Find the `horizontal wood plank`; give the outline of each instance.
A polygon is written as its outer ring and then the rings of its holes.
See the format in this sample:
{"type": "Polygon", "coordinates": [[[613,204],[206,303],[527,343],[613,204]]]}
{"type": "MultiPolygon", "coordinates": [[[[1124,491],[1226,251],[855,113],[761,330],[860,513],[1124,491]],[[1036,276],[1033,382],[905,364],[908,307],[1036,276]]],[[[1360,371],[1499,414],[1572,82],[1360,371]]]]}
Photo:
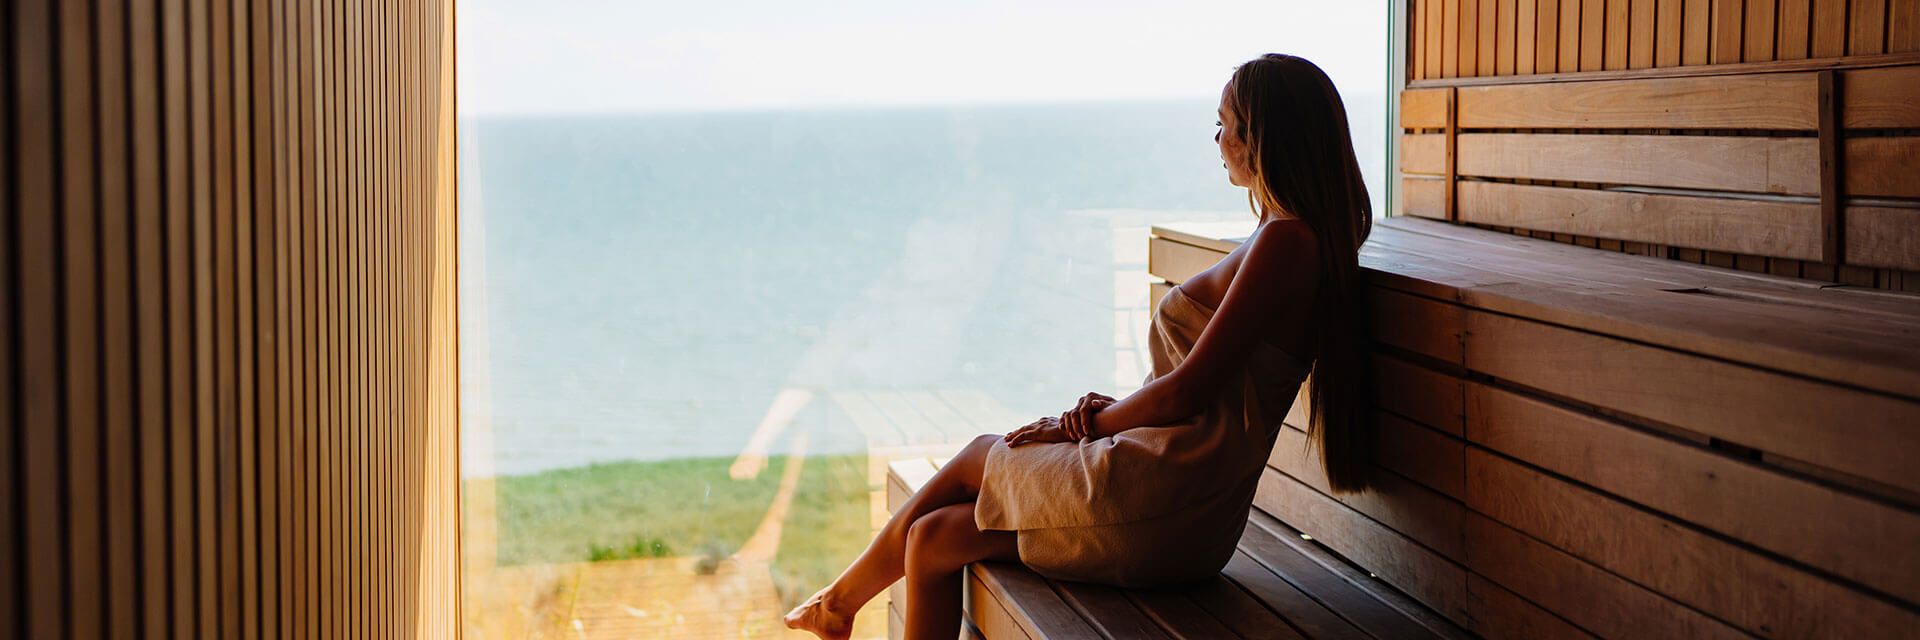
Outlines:
{"type": "Polygon", "coordinates": [[[1801,195],[1819,194],[1819,155],[1816,140],[1809,138],[1650,135],[1462,134],[1458,142],[1458,172],[1464,176],[1591,182],[1597,183],[1801,195]]]}
{"type": "MultiPolygon", "coordinates": [[[[1463,433],[1465,388],[1462,379],[1395,357],[1377,354],[1372,360],[1372,370],[1375,407],[1394,413],[1431,428],[1458,437],[1463,433]]],[[[1293,421],[1292,424],[1304,425],[1305,421],[1293,421]]]]}
{"type": "Polygon", "coordinates": [[[1851,206],[1846,209],[1845,237],[1847,262],[1857,266],[1890,268],[1913,271],[1920,270],[1920,210],[1903,208],[1851,206]]]}
{"type": "MultiPolygon", "coordinates": [[[[1373,474],[1377,487],[1367,492],[1339,495],[1333,499],[1402,535],[1456,561],[1464,561],[1464,543],[1460,537],[1463,508],[1461,503],[1400,474],[1377,470],[1373,474]]],[[[1308,449],[1304,432],[1295,427],[1281,429],[1269,458],[1269,466],[1325,495],[1332,496],[1316,451],[1308,449]]],[[[1463,454],[1455,452],[1456,459],[1463,460],[1463,454]]]]}
{"type": "MultiPolygon", "coordinates": [[[[1487,517],[1642,586],[1759,635],[1787,637],[1900,637],[1920,628],[1920,614],[1876,599],[1688,528],[1678,527],[1663,519],[1475,448],[1468,450],[1469,507],[1487,517]]],[[[1480,555],[1472,555],[1474,567],[1485,565],[1480,555]]]]}
{"type": "Polygon", "coordinates": [[[1525,638],[1537,640],[1589,640],[1595,637],[1553,613],[1476,573],[1468,573],[1468,615],[1476,624],[1475,630],[1485,637],[1498,638],[1525,638]]]}
{"type": "Polygon", "coordinates": [[[1457,306],[1383,288],[1371,288],[1368,292],[1369,332],[1375,342],[1420,354],[1453,364],[1460,364],[1463,353],[1462,340],[1463,320],[1462,309],[1457,306]]]}
{"type": "Polygon", "coordinates": [[[1920,539],[1920,515],[1708,450],[1702,447],[1646,432],[1479,383],[1468,383],[1469,438],[1473,443],[1650,508],[1914,602],[1920,602],[1920,554],[1911,553],[1913,542],[1920,539]]]}
{"type": "Polygon", "coordinates": [[[1475,223],[1755,255],[1810,260],[1820,260],[1820,222],[1818,203],[1778,202],[1482,182],[1459,183],[1459,220],[1475,223]]]}
{"type": "Polygon", "coordinates": [[[1345,505],[1274,469],[1269,469],[1262,475],[1255,503],[1261,510],[1306,533],[1353,562],[1380,576],[1392,585],[1452,620],[1462,621],[1466,572],[1462,567],[1345,505]]]}
{"type": "Polygon", "coordinates": [[[1567,83],[1529,84],[1459,88],[1458,126],[1462,128],[1604,128],[1641,129],[1645,128],[1811,130],[1817,126],[1816,83],[1812,74],[1800,73],[1688,78],[1669,78],[1567,83]]]}
{"type": "Polygon", "coordinates": [[[1821,283],[1730,272],[1701,265],[1608,252],[1422,220],[1402,218],[1380,222],[1362,254],[1362,264],[1374,284],[1480,308],[1908,397],[1920,399],[1920,335],[1910,318],[1920,316],[1920,300],[1823,288],[1821,283]]]}
{"type": "Polygon", "coordinates": [[[1150,239],[1148,266],[1149,274],[1173,284],[1182,283],[1216,264],[1226,254],[1209,249],[1160,237],[1150,239]]]}
{"type": "MultiPolygon", "coordinates": [[[[1846,180],[1845,192],[1848,196],[1920,198],[1920,137],[1903,136],[1899,137],[1857,137],[1845,139],[1844,175],[1846,180]]],[[[1902,231],[1885,230],[1912,241],[1920,240],[1920,227],[1909,226],[1902,231]]],[[[1913,98],[1920,102],[1920,85],[1916,85],[1913,98]]]]}
{"type": "Polygon", "coordinates": [[[1406,215],[1441,220],[1446,219],[1446,195],[1447,181],[1439,178],[1422,178],[1409,176],[1402,179],[1402,213],[1406,215]]]}
{"type": "Polygon", "coordinates": [[[1680,428],[1911,491],[1920,491],[1920,469],[1910,463],[1911,452],[1920,450],[1920,402],[1898,399],[1612,338],[1488,313],[1472,312],[1467,315],[1467,368],[1505,381],[1680,428]]]}
{"type": "Polygon", "coordinates": [[[1446,171],[1446,136],[1442,134],[1409,134],[1401,136],[1400,157],[1400,169],[1403,173],[1414,174],[1445,175],[1446,171]]]}
{"type": "Polygon", "coordinates": [[[1444,89],[1432,90],[1408,90],[1401,93],[1400,127],[1407,129],[1437,129],[1446,127],[1446,105],[1448,90],[1444,89]]]}
{"type": "Polygon", "coordinates": [[[1920,66],[1901,66],[1883,68],[1842,71],[1841,86],[1844,126],[1848,128],[1877,128],[1888,129],[1920,127],[1920,100],[1916,100],[1915,87],[1920,87],[1920,66]]]}
{"type": "MultiPolygon", "coordinates": [[[[1475,512],[1467,517],[1470,565],[1476,574],[1605,638],[1744,638],[1745,634],[1681,605],[1656,592],[1622,578],[1475,512]]],[[[1622,545],[1634,545],[1641,541],[1623,540],[1622,545]]],[[[1487,490],[1500,491],[1505,488],[1495,486],[1487,490]]]]}

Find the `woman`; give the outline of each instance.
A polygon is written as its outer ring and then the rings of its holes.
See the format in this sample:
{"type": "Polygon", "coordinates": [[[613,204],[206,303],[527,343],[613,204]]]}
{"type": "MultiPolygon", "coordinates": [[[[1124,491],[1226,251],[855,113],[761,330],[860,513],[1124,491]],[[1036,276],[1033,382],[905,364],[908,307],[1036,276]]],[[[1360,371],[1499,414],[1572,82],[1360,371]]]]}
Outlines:
{"type": "Polygon", "coordinates": [[[1331,81],[1318,67],[1299,57],[1269,54],[1238,66],[1222,92],[1215,138],[1231,184],[1246,188],[1259,225],[1247,241],[1210,269],[1169,290],[1152,319],[1153,374],[1142,388],[1120,401],[1091,392],[1058,418],[1044,418],[1003,436],[985,434],[969,444],[898,510],[865,552],[839,578],[786,616],[786,625],[832,639],[848,636],[854,612],[900,577],[907,580],[906,626],[909,638],[952,638],[959,628],[962,569],[976,560],[1017,561],[1048,577],[1131,587],[1171,585],[1211,578],[1226,564],[1245,525],[1259,476],[1298,388],[1311,370],[1309,436],[1335,491],[1359,491],[1367,487],[1366,353],[1357,251],[1370,229],[1370,205],[1352,147],[1344,107],[1331,81]]]}

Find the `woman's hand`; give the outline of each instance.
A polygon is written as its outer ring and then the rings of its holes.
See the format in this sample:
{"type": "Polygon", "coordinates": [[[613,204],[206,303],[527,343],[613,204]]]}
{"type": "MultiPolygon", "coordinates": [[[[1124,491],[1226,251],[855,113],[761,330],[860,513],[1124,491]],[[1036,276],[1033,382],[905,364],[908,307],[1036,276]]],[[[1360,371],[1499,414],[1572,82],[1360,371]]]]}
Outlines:
{"type": "Polygon", "coordinates": [[[1070,437],[1077,440],[1087,437],[1092,430],[1094,414],[1118,402],[1115,398],[1094,392],[1090,392],[1081,398],[1075,408],[1063,413],[1059,420],[1063,429],[1070,437]]]}
{"type": "Polygon", "coordinates": [[[1015,430],[1003,436],[1003,440],[1007,442],[1009,447],[1015,447],[1029,443],[1069,442],[1076,439],[1067,435],[1061,427],[1060,419],[1047,417],[1015,430]]]}

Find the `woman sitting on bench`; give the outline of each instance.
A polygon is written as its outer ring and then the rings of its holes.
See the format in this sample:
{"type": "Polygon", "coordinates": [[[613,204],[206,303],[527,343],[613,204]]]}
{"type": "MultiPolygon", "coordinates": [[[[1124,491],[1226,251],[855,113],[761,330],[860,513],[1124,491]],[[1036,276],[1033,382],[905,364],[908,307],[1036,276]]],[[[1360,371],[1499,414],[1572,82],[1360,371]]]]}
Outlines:
{"type": "Polygon", "coordinates": [[[1222,93],[1215,136],[1230,183],[1246,188],[1258,225],[1249,240],[1210,269],[1171,289],[1154,314],[1150,341],[1154,371],[1141,389],[1121,400],[1090,392],[1072,409],[1001,435],[981,435],[964,448],[895,513],[864,553],[837,579],[784,617],[787,625],[830,639],[847,638],[855,611],[898,579],[906,578],[908,598],[904,612],[908,638],[953,638],[961,616],[961,570],[976,560],[1017,561],[1046,577],[1132,587],[1174,585],[1212,578],[1228,562],[1244,529],[1259,477],[1299,386],[1312,373],[1309,434],[1335,491],[1360,491],[1367,485],[1366,355],[1358,251],[1371,227],[1371,212],[1341,100],[1326,73],[1302,58],[1271,53],[1237,67],[1222,93]]]}

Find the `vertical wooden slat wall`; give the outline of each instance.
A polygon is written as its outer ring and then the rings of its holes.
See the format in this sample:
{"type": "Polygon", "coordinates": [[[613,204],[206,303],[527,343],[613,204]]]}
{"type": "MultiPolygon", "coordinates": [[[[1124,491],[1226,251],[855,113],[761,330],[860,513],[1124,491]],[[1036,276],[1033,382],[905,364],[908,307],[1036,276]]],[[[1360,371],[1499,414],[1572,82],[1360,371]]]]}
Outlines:
{"type": "MultiPolygon", "coordinates": [[[[1415,126],[1402,113],[1402,212],[1597,248],[1854,286],[1920,292],[1920,194],[1910,183],[1920,171],[1920,115],[1895,105],[1920,103],[1920,1],[1903,0],[1409,0],[1397,11],[1410,25],[1406,64],[1409,93],[1459,91],[1468,97],[1459,117],[1415,126]],[[1775,113],[1774,119],[1727,117],[1741,110],[1775,113]],[[1438,151],[1441,137],[1461,139],[1459,150],[1438,151]],[[1722,89],[1745,95],[1746,102],[1724,102],[1722,89]],[[1835,127],[1809,116],[1831,109],[1835,127]],[[1733,179],[1742,172],[1763,177],[1757,182],[1733,179]],[[1636,101],[1647,107],[1637,116],[1626,106],[1636,101]],[[1497,57],[1491,66],[1479,59],[1490,50],[1497,57]],[[1700,121],[1675,115],[1702,113],[1700,121]]],[[[1403,95],[1402,105],[1423,101],[1403,95]]]]}
{"type": "Polygon", "coordinates": [[[7,425],[0,447],[0,637],[443,637],[458,633],[453,39],[451,0],[152,0],[13,0],[0,9],[0,203],[0,413],[7,425]]]}

